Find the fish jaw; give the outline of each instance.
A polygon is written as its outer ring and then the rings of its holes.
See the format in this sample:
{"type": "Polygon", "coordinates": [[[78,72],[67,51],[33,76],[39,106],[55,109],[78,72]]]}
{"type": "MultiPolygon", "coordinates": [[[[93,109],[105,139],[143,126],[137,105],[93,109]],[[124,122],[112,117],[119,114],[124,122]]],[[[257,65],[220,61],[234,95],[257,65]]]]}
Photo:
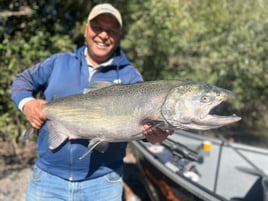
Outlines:
{"type": "Polygon", "coordinates": [[[213,86],[206,84],[193,82],[180,87],[180,89],[178,88],[173,89],[167,97],[165,102],[162,107],[162,115],[167,122],[173,126],[177,128],[184,129],[203,130],[207,130],[216,128],[239,121],[242,118],[235,115],[227,116],[212,115],[210,112],[211,110],[227,100],[234,98],[234,95],[231,91],[213,86]]]}
{"type": "Polygon", "coordinates": [[[205,130],[222,127],[223,126],[237,122],[241,120],[241,117],[235,115],[235,114],[230,116],[226,116],[212,115],[208,114],[207,116],[201,119],[194,119],[193,121],[193,125],[191,125],[191,129],[205,130]]]}
{"type": "Polygon", "coordinates": [[[177,128],[184,129],[202,130],[206,130],[218,128],[223,126],[237,122],[241,120],[241,117],[235,115],[235,114],[228,116],[224,116],[208,114],[207,115],[202,117],[203,118],[198,118],[194,117],[190,119],[187,119],[187,121],[183,120],[173,119],[175,120],[170,120],[168,123],[177,128]]]}

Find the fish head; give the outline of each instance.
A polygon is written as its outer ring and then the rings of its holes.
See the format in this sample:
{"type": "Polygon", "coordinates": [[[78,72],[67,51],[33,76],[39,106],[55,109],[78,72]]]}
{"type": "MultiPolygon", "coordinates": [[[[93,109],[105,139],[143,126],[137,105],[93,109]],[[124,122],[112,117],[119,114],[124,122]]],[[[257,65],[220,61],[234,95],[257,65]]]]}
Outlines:
{"type": "Polygon", "coordinates": [[[217,128],[225,125],[239,121],[241,118],[235,115],[225,116],[221,116],[213,114],[210,114],[211,110],[225,101],[229,99],[234,98],[234,94],[231,91],[214,86],[204,83],[188,82],[177,87],[173,88],[167,96],[165,101],[162,106],[162,115],[166,121],[174,127],[183,129],[204,130],[208,130],[213,128],[217,128]]]}

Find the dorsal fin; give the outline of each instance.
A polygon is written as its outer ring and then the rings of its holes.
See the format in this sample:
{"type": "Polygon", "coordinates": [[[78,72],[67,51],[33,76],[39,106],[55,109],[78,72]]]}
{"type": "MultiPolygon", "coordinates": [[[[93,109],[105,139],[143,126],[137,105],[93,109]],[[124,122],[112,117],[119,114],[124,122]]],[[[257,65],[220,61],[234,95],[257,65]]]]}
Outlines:
{"type": "Polygon", "coordinates": [[[54,95],[52,98],[52,101],[54,101],[60,98],[58,98],[58,97],[54,95]]]}
{"type": "Polygon", "coordinates": [[[114,85],[114,83],[110,82],[93,82],[95,83],[91,83],[88,88],[87,87],[84,91],[84,94],[89,92],[97,90],[103,88],[114,85]]]}

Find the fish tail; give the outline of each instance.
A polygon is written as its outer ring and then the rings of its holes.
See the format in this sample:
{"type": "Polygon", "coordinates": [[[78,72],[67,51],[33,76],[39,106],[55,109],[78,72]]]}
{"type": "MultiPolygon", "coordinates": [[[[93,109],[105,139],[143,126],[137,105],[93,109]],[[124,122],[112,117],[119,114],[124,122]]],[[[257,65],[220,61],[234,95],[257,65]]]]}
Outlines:
{"type": "Polygon", "coordinates": [[[29,139],[32,134],[33,134],[36,129],[29,125],[28,125],[25,131],[22,135],[23,141],[25,141],[29,139]]]}

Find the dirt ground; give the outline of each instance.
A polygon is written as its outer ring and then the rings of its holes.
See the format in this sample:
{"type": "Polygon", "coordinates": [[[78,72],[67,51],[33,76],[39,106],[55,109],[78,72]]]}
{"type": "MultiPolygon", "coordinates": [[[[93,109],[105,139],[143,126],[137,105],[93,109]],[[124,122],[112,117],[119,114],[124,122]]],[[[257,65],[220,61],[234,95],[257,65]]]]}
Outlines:
{"type": "MultiPolygon", "coordinates": [[[[36,146],[34,142],[27,142],[26,144],[19,146],[14,143],[0,142],[0,201],[24,201],[26,189],[31,176],[32,171],[32,167],[35,157],[35,150],[36,146]]],[[[132,153],[131,147],[128,145],[127,154],[124,160],[125,169],[124,182],[124,196],[123,201],[151,201],[145,191],[143,184],[139,181],[138,172],[139,171],[137,167],[135,158],[132,153]]]]}
{"type": "Polygon", "coordinates": [[[34,160],[35,150],[35,143],[31,142],[21,146],[18,146],[11,142],[5,142],[1,141],[0,144],[0,201],[24,201],[25,193],[31,174],[32,170],[32,165],[34,160]]]}

